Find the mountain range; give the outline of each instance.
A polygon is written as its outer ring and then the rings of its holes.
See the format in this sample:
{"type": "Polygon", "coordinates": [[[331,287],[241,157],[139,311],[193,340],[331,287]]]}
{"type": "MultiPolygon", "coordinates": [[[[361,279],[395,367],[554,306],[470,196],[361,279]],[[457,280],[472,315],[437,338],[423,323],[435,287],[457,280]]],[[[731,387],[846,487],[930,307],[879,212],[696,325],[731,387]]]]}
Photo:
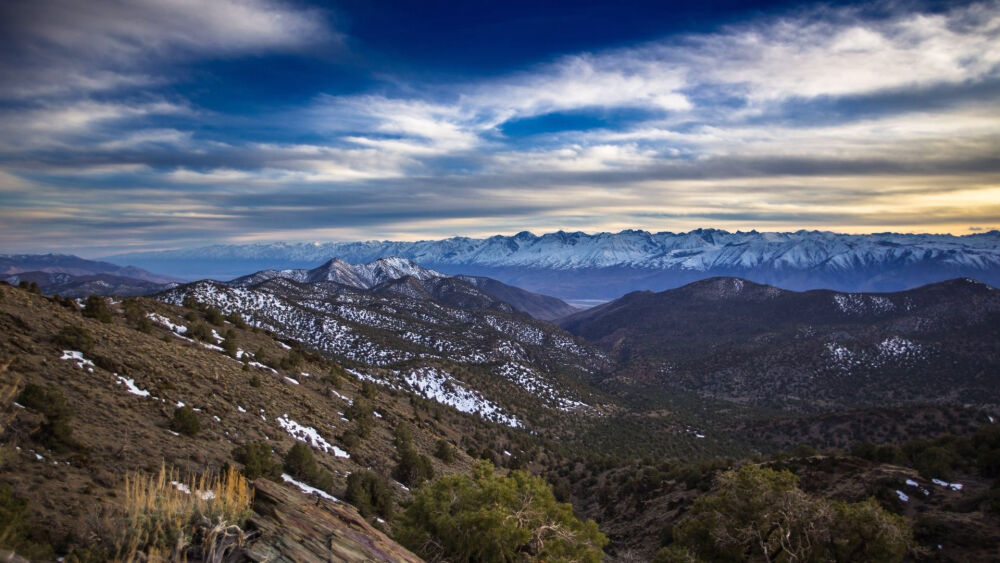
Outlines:
{"type": "Polygon", "coordinates": [[[538,236],[529,232],[478,239],[461,237],[415,242],[386,241],[220,245],[178,250],[123,254],[106,258],[111,261],[134,264],[190,279],[209,277],[227,279],[267,268],[309,268],[334,256],[351,263],[366,262],[389,256],[407,258],[439,272],[489,277],[524,289],[569,300],[610,300],[634,290],[661,290],[716,276],[732,276],[794,290],[826,288],[841,291],[897,291],[958,277],[969,277],[1000,286],[1000,230],[961,236],[950,235],[888,233],[857,235],[815,231],[779,232],[729,232],[711,228],[679,233],[630,230],[613,233],[556,232],[538,236]]]}

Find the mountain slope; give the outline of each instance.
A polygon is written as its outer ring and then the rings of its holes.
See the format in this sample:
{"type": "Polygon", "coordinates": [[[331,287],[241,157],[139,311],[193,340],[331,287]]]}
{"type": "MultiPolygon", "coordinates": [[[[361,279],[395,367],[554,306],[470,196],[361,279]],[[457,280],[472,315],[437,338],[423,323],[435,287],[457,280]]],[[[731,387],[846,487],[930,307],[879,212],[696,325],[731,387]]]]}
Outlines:
{"type": "Polygon", "coordinates": [[[570,315],[580,310],[557,298],[546,295],[542,295],[524,290],[487,277],[459,275],[454,277],[473,285],[484,292],[503,302],[510,304],[515,310],[520,311],[542,320],[553,320],[570,315]]]}
{"type": "Polygon", "coordinates": [[[460,238],[413,242],[375,241],[344,243],[225,245],[174,251],[119,255],[108,259],[153,266],[187,276],[234,275],[270,267],[294,268],[336,256],[351,262],[366,262],[389,256],[400,256],[445,273],[487,276],[525,289],[563,298],[615,298],[631,290],[670,288],[713,276],[736,276],[789,289],[829,288],[841,291],[895,291],[957,277],[971,277],[1000,286],[1000,230],[964,236],[890,233],[855,235],[810,231],[788,233],[730,232],[701,228],[687,233],[628,231],[594,234],[557,232],[538,236],[525,232],[512,236],[496,236],[484,239],[460,238]]]}
{"type": "Polygon", "coordinates": [[[606,365],[603,355],[552,324],[521,315],[467,283],[453,278],[432,278],[425,281],[409,276],[383,283],[367,291],[330,281],[298,282],[280,276],[243,288],[207,281],[183,285],[158,295],[164,301],[178,305],[189,299],[214,307],[226,314],[239,313],[250,324],[297,341],[337,359],[357,366],[357,374],[451,404],[512,426],[545,415],[545,409],[586,412],[593,410],[593,392],[579,382],[580,377],[606,365]],[[439,385],[457,390],[451,394],[436,390],[439,385]]]}
{"type": "Polygon", "coordinates": [[[1000,290],[971,280],[959,279],[890,294],[848,294],[825,290],[793,292],[734,278],[713,278],[659,293],[639,292],[560,320],[562,327],[597,344],[623,364],[620,373],[722,399],[787,408],[812,408],[825,405],[885,405],[903,402],[944,401],[1000,403],[1000,390],[993,378],[1000,372],[1000,290]]]}
{"type": "Polygon", "coordinates": [[[395,292],[415,298],[430,298],[459,307],[488,308],[519,311],[539,319],[550,320],[573,313],[576,309],[557,298],[536,294],[487,278],[467,276],[451,276],[424,268],[410,260],[394,257],[386,257],[364,264],[350,264],[338,258],[334,258],[312,269],[265,270],[231,280],[228,284],[237,287],[248,287],[277,278],[283,278],[302,283],[326,281],[353,288],[381,293],[395,292]]]}
{"type": "Polygon", "coordinates": [[[61,273],[77,276],[86,276],[104,274],[123,278],[127,278],[162,284],[182,281],[177,278],[157,274],[132,266],[120,266],[113,263],[88,260],[72,255],[49,254],[39,255],[20,254],[18,255],[0,255],[0,274],[17,274],[28,272],[61,273]]]}

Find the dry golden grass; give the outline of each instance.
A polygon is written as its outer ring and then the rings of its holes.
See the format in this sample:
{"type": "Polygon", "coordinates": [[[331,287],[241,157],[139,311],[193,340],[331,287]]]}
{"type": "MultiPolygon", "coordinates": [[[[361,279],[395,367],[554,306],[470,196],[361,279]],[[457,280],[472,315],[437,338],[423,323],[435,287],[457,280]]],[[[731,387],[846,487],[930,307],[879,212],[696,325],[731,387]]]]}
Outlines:
{"type": "Polygon", "coordinates": [[[212,553],[241,545],[245,539],[239,527],[251,513],[253,490],[243,475],[231,467],[221,475],[206,475],[181,481],[176,469],[168,469],[164,464],[157,475],[139,472],[128,474],[125,479],[124,509],[125,513],[123,535],[117,546],[118,561],[185,561],[195,552],[195,559],[206,561],[214,560],[212,553]]]}

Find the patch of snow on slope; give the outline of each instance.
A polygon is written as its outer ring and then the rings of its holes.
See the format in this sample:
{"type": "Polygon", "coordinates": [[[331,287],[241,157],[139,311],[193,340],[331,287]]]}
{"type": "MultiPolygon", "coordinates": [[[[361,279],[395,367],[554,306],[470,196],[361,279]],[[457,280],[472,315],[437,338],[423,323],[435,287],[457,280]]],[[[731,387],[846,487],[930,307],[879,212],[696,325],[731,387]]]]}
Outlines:
{"type": "Polygon", "coordinates": [[[175,324],[166,317],[155,313],[148,313],[147,317],[155,323],[165,327],[175,333],[180,334],[185,334],[188,330],[186,326],[175,324]]]}
{"type": "Polygon", "coordinates": [[[411,389],[424,397],[455,408],[462,412],[479,414],[484,418],[513,427],[521,427],[521,423],[517,418],[502,411],[499,406],[484,398],[477,392],[468,389],[449,374],[436,368],[430,367],[425,367],[412,370],[401,377],[411,389]]]}
{"type": "Polygon", "coordinates": [[[117,374],[115,374],[119,383],[125,385],[129,393],[135,395],[142,397],[149,397],[150,392],[137,387],[133,378],[126,378],[117,374]]]}
{"type": "Polygon", "coordinates": [[[303,492],[307,494],[313,494],[335,502],[339,502],[337,498],[321,490],[296,480],[289,475],[283,473],[282,476],[283,481],[296,487],[303,492]]]}
{"type": "Polygon", "coordinates": [[[63,355],[59,358],[62,360],[74,361],[79,369],[86,369],[90,372],[93,372],[94,363],[84,357],[83,353],[79,351],[68,350],[64,350],[63,355]]]}
{"type": "Polygon", "coordinates": [[[304,426],[289,418],[287,413],[276,419],[279,425],[290,435],[296,439],[305,443],[316,449],[329,453],[333,453],[336,457],[347,458],[351,458],[348,453],[336,446],[331,444],[324,439],[315,428],[304,426]]]}
{"type": "Polygon", "coordinates": [[[573,400],[563,396],[551,385],[540,377],[529,367],[513,362],[508,362],[499,366],[497,370],[498,375],[507,379],[529,392],[554,405],[558,408],[566,411],[589,406],[582,402],[573,400]]]}

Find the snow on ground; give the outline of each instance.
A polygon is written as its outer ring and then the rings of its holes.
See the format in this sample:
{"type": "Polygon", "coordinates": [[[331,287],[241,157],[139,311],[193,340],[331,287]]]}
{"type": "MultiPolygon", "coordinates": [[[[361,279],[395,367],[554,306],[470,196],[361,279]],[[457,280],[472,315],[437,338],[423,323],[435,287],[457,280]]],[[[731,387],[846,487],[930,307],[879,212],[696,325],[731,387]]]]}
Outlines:
{"type": "Polygon", "coordinates": [[[278,371],[257,361],[252,361],[248,363],[249,366],[258,368],[268,370],[277,375],[278,371]]]}
{"type": "Polygon", "coordinates": [[[417,368],[402,376],[406,384],[414,391],[427,398],[453,407],[462,412],[479,414],[484,418],[513,427],[521,427],[521,423],[517,418],[502,411],[499,406],[484,398],[477,392],[466,388],[457,380],[442,370],[431,367],[417,368]]]}
{"type": "Polygon", "coordinates": [[[126,378],[117,374],[115,374],[119,384],[124,384],[126,387],[129,393],[142,397],[149,397],[150,392],[137,387],[133,378],[126,378]]]}
{"type": "Polygon", "coordinates": [[[468,389],[459,381],[443,370],[432,367],[419,367],[406,372],[392,371],[399,382],[383,380],[358,370],[348,369],[347,371],[362,381],[368,381],[396,389],[408,390],[423,397],[454,408],[462,412],[479,415],[486,419],[512,427],[521,427],[522,423],[514,416],[506,413],[497,405],[473,390],[468,389]]]}
{"type": "Polygon", "coordinates": [[[319,489],[310,486],[294,479],[289,474],[282,474],[282,478],[285,482],[293,485],[306,494],[313,494],[325,499],[330,500],[335,502],[339,502],[337,498],[319,489]]]}
{"type": "Polygon", "coordinates": [[[963,485],[959,483],[950,483],[936,478],[932,479],[932,483],[939,486],[944,488],[948,488],[954,491],[959,491],[963,489],[963,485]]]}
{"type": "Polygon", "coordinates": [[[901,491],[897,489],[895,491],[900,501],[904,502],[909,502],[910,499],[908,495],[901,491]]]}
{"type": "Polygon", "coordinates": [[[852,315],[877,314],[885,314],[894,310],[895,306],[892,301],[883,296],[859,294],[854,293],[846,294],[842,294],[838,293],[833,296],[834,301],[840,310],[844,313],[852,315]]]}
{"type": "MultiPolygon", "coordinates": [[[[184,483],[176,481],[171,481],[171,484],[179,491],[190,495],[192,491],[188,485],[184,483]]],[[[207,490],[201,492],[199,496],[203,500],[210,500],[216,497],[213,490],[207,490]]]]}
{"type": "Polygon", "coordinates": [[[165,327],[178,334],[185,334],[187,331],[187,327],[182,325],[176,324],[166,317],[155,313],[148,313],[147,317],[155,323],[165,327]]]}
{"type": "Polygon", "coordinates": [[[74,361],[79,369],[87,369],[89,372],[93,372],[94,363],[84,357],[83,353],[79,351],[68,350],[64,350],[63,355],[59,358],[62,360],[74,361]]]}
{"type": "Polygon", "coordinates": [[[563,396],[551,385],[543,379],[531,368],[515,362],[507,362],[497,368],[497,374],[509,380],[525,390],[555,406],[561,410],[568,411],[589,406],[584,403],[563,396]]]}
{"type": "Polygon", "coordinates": [[[288,381],[290,383],[295,385],[299,385],[300,384],[299,381],[287,376],[285,376],[284,379],[288,381]]]}
{"type": "Polygon", "coordinates": [[[316,449],[329,453],[333,453],[336,457],[345,458],[351,458],[347,452],[336,446],[331,444],[324,439],[315,428],[304,426],[289,418],[287,413],[276,419],[279,425],[292,437],[305,443],[316,449]]]}

